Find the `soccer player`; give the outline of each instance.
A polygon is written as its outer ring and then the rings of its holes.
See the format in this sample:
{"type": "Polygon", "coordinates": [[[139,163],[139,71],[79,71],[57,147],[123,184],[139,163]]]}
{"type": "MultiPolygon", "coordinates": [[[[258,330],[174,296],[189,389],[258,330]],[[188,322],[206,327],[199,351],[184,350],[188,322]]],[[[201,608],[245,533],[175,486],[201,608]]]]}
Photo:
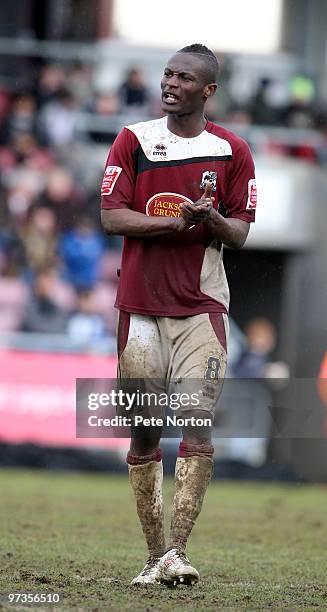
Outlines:
{"type": "MultiPolygon", "coordinates": [[[[204,110],[206,100],[215,94],[217,86],[218,62],[213,52],[202,44],[193,44],[179,50],[168,62],[161,82],[163,118],[127,126],[118,135],[109,153],[102,186],[102,223],[106,234],[125,236],[116,306],[119,310],[118,337],[119,372],[122,380],[133,379],[148,381],[147,391],[161,379],[163,385],[174,382],[179,393],[189,390],[194,381],[199,381],[201,388],[199,404],[183,406],[181,416],[212,417],[226,370],[229,294],[222,258],[223,244],[236,249],[243,247],[255,215],[256,192],[253,160],[247,143],[230,131],[207,120],[204,110]]],[[[210,427],[185,427],[176,462],[174,496],[169,541],[165,543],[162,489],[162,453],[160,447],[161,428],[154,428],[132,437],[127,462],[138,513],[149,551],[149,558],[143,570],[133,579],[132,584],[196,582],[200,576],[186,556],[187,540],[200,511],[213,468],[213,450],[210,427]]]]}

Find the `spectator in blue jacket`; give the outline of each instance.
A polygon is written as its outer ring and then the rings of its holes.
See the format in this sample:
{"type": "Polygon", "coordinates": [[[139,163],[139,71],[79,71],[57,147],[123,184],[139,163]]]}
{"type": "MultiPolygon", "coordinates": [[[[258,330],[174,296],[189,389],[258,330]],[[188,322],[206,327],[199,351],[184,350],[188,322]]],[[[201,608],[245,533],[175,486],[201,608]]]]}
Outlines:
{"type": "Polygon", "coordinates": [[[88,217],[82,216],[73,229],[63,233],[60,241],[59,252],[64,264],[64,278],[71,283],[78,291],[91,289],[96,283],[98,276],[99,263],[104,251],[105,247],[103,238],[99,231],[95,228],[92,221],[88,217]]]}

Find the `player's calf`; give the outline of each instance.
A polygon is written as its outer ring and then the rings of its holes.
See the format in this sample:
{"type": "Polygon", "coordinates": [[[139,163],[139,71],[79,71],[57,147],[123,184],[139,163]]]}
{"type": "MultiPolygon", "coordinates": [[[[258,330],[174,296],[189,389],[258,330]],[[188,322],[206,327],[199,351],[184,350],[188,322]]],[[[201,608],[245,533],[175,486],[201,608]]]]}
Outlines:
{"type": "Polygon", "coordinates": [[[211,442],[207,441],[196,444],[192,444],[185,441],[181,441],[179,449],[179,453],[176,461],[175,474],[175,490],[170,534],[169,547],[185,551],[188,538],[199,514],[201,510],[205,493],[213,472],[213,454],[214,450],[211,442]]]}
{"type": "Polygon", "coordinates": [[[173,585],[178,583],[193,584],[199,580],[199,573],[190,563],[185,553],[187,541],[196,520],[201,510],[205,493],[213,472],[213,446],[208,439],[200,440],[192,439],[192,442],[184,439],[180,444],[175,471],[175,489],[168,551],[162,558],[160,563],[161,573],[161,579],[164,583],[173,585]]]}
{"type": "Polygon", "coordinates": [[[139,575],[133,579],[132,584],[152,584],[157,582],[159,577],[158,560],[163,554],[165,549],[163,501],[162,492],[163,469],[162,462],[162,453],[159,448],[151,454],[143,456],[133,454],[129,451],[127,458],[130,480],[134,493],[136,501],[137,511],[146,540],[149,552],[149,558],[145,566],[139,575]]]}

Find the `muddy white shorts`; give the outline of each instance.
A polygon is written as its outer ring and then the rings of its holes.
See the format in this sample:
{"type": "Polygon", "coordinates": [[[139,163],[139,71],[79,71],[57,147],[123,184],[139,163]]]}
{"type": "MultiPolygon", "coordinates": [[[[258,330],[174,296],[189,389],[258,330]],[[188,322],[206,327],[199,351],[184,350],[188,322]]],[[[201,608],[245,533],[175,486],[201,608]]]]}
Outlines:
{"type": "MultiPolygon", "coordinates": [[[[188,411],[194,408],[214,413],[222,388],[227,362],[228,318],[226,314],[218,313],[206,313],[180,318],[150,316],[120,311],[118,322],[118,376],[123,388],[143,390],[141,392],[157,394],[156,396],[167,394],[173,399],[170,403],[171,408],[180,411],[188,411]]],[[[161,412],[157,402],[152,402],[156,404],[156,411],[150,408],[149,412],[157,415],[161,412]]],[[[142,413],[142,406],[138,405],[133,413],[142,413]]]]}

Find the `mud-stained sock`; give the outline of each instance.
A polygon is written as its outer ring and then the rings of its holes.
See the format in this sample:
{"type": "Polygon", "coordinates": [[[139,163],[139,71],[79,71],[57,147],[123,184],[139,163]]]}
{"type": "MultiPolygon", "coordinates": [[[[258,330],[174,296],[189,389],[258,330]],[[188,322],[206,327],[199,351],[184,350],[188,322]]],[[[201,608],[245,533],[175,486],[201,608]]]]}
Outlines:
{"type": "Polygon", "coordinates": [[[197,518],[201,510],[205,493],[213,472],[213,459],[206,456],[190,456],[188,457],[178,457],[176,462],[175,475],[175,491],[173,505],[169,543],[169,548],[177,548],[185,552],[187,541],[197,518]]]}
{"type": "Polygon", "coordinates": [[[127,458],[129,473],[129,478],[135,495],[137,510],[143,532],[145,536],[150,556],[153,558],[161,557],[164,553],[165,549],[164,524],[164,514],[162,490],[163,472],[163,466],[161,458],[161,453],[142,457],[143,463],[137,462],[138,458],[129,453],[127,458]]]}

